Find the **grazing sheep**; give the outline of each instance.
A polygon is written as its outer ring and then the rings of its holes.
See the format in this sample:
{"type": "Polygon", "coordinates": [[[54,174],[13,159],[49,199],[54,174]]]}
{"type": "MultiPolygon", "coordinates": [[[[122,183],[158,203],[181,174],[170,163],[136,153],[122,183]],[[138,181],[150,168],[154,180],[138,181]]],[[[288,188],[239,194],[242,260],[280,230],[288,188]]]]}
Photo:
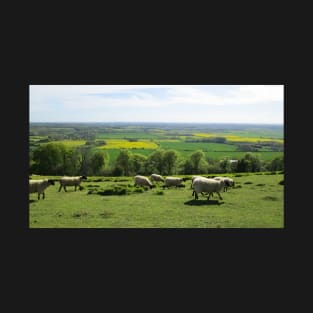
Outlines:
{"type": "Polygon", "coordinates": [[[136,175],[134,178],[134,184],[135,188],[137,186],[148,186],[151,190],[151,188],[155,187],[147,177],[139,175],[136,175]]]}
{"type": "Polygon", "coordinates": [[[191,188],[192,190],[193,186],[193,183],[195,179],[195,178],[200,177],[204,177],[202,176],[192,176],[192,177],[191,181],[192,180],[190,189],[191,188]]]}
{"type": "Polygon", "coordinates": [[[153,174],[150,176],[151,180],[151,181],[158,182],[164,182],[164,178],[160,175],[156,174],[153,174]]]}
{"type": "Polygon", "coordinates": [[[213,192],[216,192],[221,200],[222,200],[220,193],[223,189],[225,185],[224,181],[223,180],[219,180],[211,179],[203,177],[198,177],[194,179],[193,186],[195,198],[197,201],[198,197],[198,193],[208,193],[208,201],[211,195],[213,195],[213,192]]]}
{"type": "Polygon", "coordinates": [[[185,178],[171,177],[166,177],[164,183],[163,188],[168,187],[168,188],[173,186],[177,187],[182,186],[182,182],[186,180],[185,178]]]}
{"type": "Polygon", "coordinates": [[[60,186],[58,191],[60,192],[63,186],[65,192],[67,192],[66,187],[67,186],[75,186],[75,192],[78,185],[80,187],[82,180],[87,180],[87,177],[85,176],[65,176],[61,178],[60,179],[60,186]]]}
{"type": "MultiPolygon", "coordinates": [[[[204,177],[202,176],[192,176],[192,180],[190,189],[193,189],[193,184],[194,180],[199,177],[204,177]]],[[[193,197],[195,193],[194,189],[192,195],[193,197]]],[[[202,192],[201,193],[204,197],[205,193],[202,192]]],[[[211,193],[212,195],[213,197],[213,193],[211,193]]]]}
{"type": "Polygon", "coordinates": [[[230,187],[233,187],[235,185],[234,180],[228,177],[214,177],[214,179],[219,180],[223,180],[225,184],[224,191],[228,191],[226,190],[230,187]]]}
{"type": "Polygon", "coordinates": [[[51,185],[55,185],[54,180],[50,179],[42,179],[38,180],[29,180],[29,193],[38,193],[38,201],[40,198],[40,194],[42,194],[42,199],[46,198],[45,197],[45,189],[51,185]]]}

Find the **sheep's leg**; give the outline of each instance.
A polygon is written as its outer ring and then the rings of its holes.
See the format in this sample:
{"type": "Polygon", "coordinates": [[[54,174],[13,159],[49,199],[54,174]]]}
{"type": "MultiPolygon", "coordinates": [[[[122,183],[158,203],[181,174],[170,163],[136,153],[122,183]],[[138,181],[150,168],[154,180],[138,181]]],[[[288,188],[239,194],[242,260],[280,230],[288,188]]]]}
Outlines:
{"type": "Polygon", "coordinates": [[[67,192],[65,184],[63,187],[65,192],[67,192]]]}
{"type": "Polygon", "coordinates": [[[43,191],[42,196],[43,194],[42,199],[45,199],[45,192],[44,193],[43,191]]]}
{"type": "Polygon", "coordinates": [[[196,191],[194,191],[195,199],[196,200],[198,200],[198,195],[196,191]]]}
{"type": "Polygon", "coordinates": [[[223,199],[220,194],[219,192],[215,192],[218,194],[220,200],[224,200],[223,199]]]}
{"type": "Polygon", "coordinates": [[[40,198],[40,193],[38,191],[38,201],[40,198]]]}
{"type": "Polygon", "coordinates": [[[60,192],[62,188],[62,186],[61,184],[58,191],[60,192]]]}
{"type": "Polygon", "coordinates": [[[75,185],[75,190],[76,192],[77,185],[75,185]]]}

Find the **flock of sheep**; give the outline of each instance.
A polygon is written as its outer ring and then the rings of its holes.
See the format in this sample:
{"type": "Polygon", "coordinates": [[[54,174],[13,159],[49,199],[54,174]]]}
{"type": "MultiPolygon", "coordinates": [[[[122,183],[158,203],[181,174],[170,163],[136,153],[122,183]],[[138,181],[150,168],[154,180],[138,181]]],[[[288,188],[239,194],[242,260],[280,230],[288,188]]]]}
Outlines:
{"type": "MultiPolygon", "coordinates": [[[[226,191],[230,187],[234,187],[234,180],[228,177],[219,177],[209,178],[201,176],[193,176],[192,179],[191,187],[193,190],[192,196],[195,196],[195,199],[198,199],[198,194],[207,195],[209,200],[210,196],[213,196],[213,192],[216,192],[222,201],[222,198],[219,192],[226,191]]],[[[178,187],[185,187],[182,184],[183,181],[187,180],[187,178],[170,177],[166,177],[165,179],[161,176],[157,174],[151,174],[151,181],[146,177],[139,175],[135,176],[135,186],[147,186],[151,188],[155,187],[150,181],[158,182],[164,182],[163,188],[168,187],[168,188],[173,186],[178,187]]]]}
{"type": "MultiPolygon", "coordinates": [[[[199,192],[204,196],[208,196],[208,201],[211,195],[212,197],[214,192],[218,194],[219,199],[223,200],[219,192],[226,191],[230,187],[234,187],[234,180],[230,178],[226,177],[219,177],[209,178],[202,176],[193,176],[192,178],[191,189],[193,189],[192,197],[193,195],[197,200],[199,192]]],[[[163,188],[176,187],[186,187],[181,183],[189,178],[168,177],[164,178],[161,175],[155,174],[150,175],[151,181],[147,176],[136,175],[134,178],[134,185],[144,187],[154,188],[156,186],[151,182],[157,183],[159,182],[164,183],[163,188]]],[[[51,185],[55,185],[55,181],[51,179],[43,179],[37,180],[29,179],[29,193],[38,193],[38,201],[40,198],[41,193],[43,200],[45,197],[45,189],[51,185]]],[[[77,187],[81,188],[81,183],[83,180],[87,180],[87,176],[75,176],[73,177],[65,176],[59,179],[60,184],[59,193],[63,188],[65,192],[67,186],[75,186],[75,192],[77,187]]]]}
{"type": "MultiPolygon", "coordinates": [[[[45,189],[51,185],[55,185],[55,184],[54,180],[50,179],[44,179],[36,180],[30,179],[29,182],[29,193],[37,193],[38,195],[38,201],[40,198],[41,193],[42,195],[42,199],[46,198],[45,197],[45,189]]],[[[62,188],[63,188],[66,193],[66,186],[75,186],[75,192],[77,187],[80,187],[82,180],[87,180],[87,176],[76,176],[68,177],[70,176],[65,176],[61,178],[60,177],[59,183],[60,181],[60,186],[58,191],[60,192],[62,188]]]]}

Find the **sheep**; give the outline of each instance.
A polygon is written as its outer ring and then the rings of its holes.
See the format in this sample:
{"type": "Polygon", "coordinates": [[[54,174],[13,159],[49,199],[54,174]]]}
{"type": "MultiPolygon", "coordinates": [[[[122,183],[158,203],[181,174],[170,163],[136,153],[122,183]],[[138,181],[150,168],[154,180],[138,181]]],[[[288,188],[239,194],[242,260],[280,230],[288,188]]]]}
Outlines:
{"type": "Polygon", "coordinates": [[[54,180],[50,179],[41,179],[39,180],[29,180],[29,193],[38,193],[38,201],[40,198],[40,194],[42,194],[42,199],[45,199],[45,189],[51,185],[55,185],[54,180]]]}
{"type": "Polygon", "coordinates": [[[223,180],[219,180],[211,179],[203,177],[198,177],[194,179],[193,186],[195,198],[196,201],[198,198],[198,193],[199,193],[203,192],[208,193],[208,201],[210,197],[214,193],[212,192],[216,192],[218,195],[220,200],[222,200],[220,193],[223,189],[225,185],[224,181],[223,180]]]}
{"type": "Polygon", "coordinates": [[[228,177],[214,177],[214,179],[219,180],[223,180],[225,184],[224,191],[227,191],[228,187],[233,187],[235,185],[234,180],[228,177]]]}
{"type": "Polygon", "coordinates": [[[137,186],[147,186],[151,189],[155,187],[147,177],[139,175],[136,175],[134,178],[134,184],[135,188],[137,186]]]}
{"type": "Polygon", "coordinates": [[[192,179],[190,180],[192,180],[190,188],[192,189],[194,180],[196,179],[194,178],[201,177],[203,176],[192,176],[192,179]]]}
{"type": "MultiPolygon", "coordinates": [[[[190,189],[193,189],[193,185],[194,180],[199,177],[204,177],[202,176],[192,176],[192,180],[191,184],[190,189]]],[[[195,191],[193,190],[192,195],[193,197],[195,193],[195,191]]],[[[202,192],[201,193],[204,197],[205,193],[202,192]]],[[[213,193],[211,193],[212,195],[213,197],[213,193]]]]}
{"type": "Polygon", "coordinates": [[[151,177],[151,181],[158,182],[164,182],[164,178],[160,175],[156,174],[151,174],[150,179],[151,177]]]}
{"type": "Polygon", "coordinates": [[[60,192],[63,186],[65,192],[67,192],[66,187],[67,186],[75,186],[75,192],[78,185],[81,189],[80,183],[81,185],[82,180],[87,180],[87,177],[85,176],[64,176],[58,181],[60,182],[60,186],[58,191],[60,192]]]}
{"type": "Polygon", "coordinates": [[[183,187],[182,182],[186,180],[186,178],[170,177],[166,177],[164,183],[163,188],[168,187],[168,188],[172,186],[179,187],[183,187]]]}

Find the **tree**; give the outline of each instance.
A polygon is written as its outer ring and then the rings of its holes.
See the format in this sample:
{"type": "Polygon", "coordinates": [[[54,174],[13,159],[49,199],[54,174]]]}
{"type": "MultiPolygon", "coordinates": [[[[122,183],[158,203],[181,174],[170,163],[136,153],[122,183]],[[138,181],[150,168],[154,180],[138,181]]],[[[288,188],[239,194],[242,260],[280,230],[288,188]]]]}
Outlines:
{"type": "Polygon", "coordinates": [[[87,146],[83,146],[77,149],[80,154],[79,168],[79,172],[78,175],[87,175],[87,176],[92,174],[91,165],[91,148],[87,146]]]}
{"type": "Polygon", "coordinates": [[[100,171],[105,164],[105,160],[104,153],[99,151],[97,151],[92,155],[90,164],[91,166],[93,176],[94,175],[99,175],[100,173],[100,171]]]}
{"type": "Polygon", "coordinates": [[[188,159],[183,161],[179,164],[180,172],[180,174],[185,174],[189,175],[194,173],[193,170],[193,166],[192,162],[188,159]]]}
{"type": "Polygon", "coordinates": [[[129,176],[131,167],[131,163],[130,161],[131,157],[131,153],[127,150],[121,150],[116,160],[116,167],[120,168],[122,170],[123,176],[129,176]]]}
{"type": "Polygon", "coordinates": [[[205,154],[204,153],[202,150],[198,150],[191,154],[189,158],[193,168],[193,172],[194,174],[198,174],[200,172],[199,169],[200,164],[201,160],[204,161],[205,154]]]}
{"type": "Polygon", "coordinates": [[[36,171],[37,174],[46,175],[62,175],[64,168],[64,162],[66,151],[66,146],[60,143],[50,143],[41,145],[34,151],[33,155],[33,159],[35,163],[33,167],[36,171]]]}
{"type": "Polygon", "coordinates": [[[139,174],[140,175],[144,175],[145,173],[145,162],[147,161],[147,157],[143,156],[145,155],[137,154],[133,154],[131,157],[131,167],[133,171],[134,176],[135,175],[139,174]]]}
{"type": "Polygon", "coordinates": [[[163,174],[163,166],[164,168],[163,160],[164,150],[160,149],[156,150],[150,155],[146,161],[145,166],[146,170],[145,171],[150,174],[155,172],[161,174],[163,174]]]}
{"type": "Polygon", "coordinates": [[[272,171],[279,171],[284,170],[284,158],[282,155],[281,157],[277,157],[273,159],[269,165],[269,170],[272,171]]]}
{"type": "Polygon", "coordinates": [[[258,156],[250,152],[249,152],[245,154],[245,156],[238,161],[237,171],[240,172],[256,172],[260,171],[261,167],[261,162],[258,156]]]}
{"type": "Polygon", "coordinates": [[[231,172],[231,167],[230,163],[228,159],[223,159],[225,160],[221,160],[220,163],[220,167],[223,173],[226,173],[231,172]]]}
{"type": "Polygon", "coordinates": [[[169,150],[165,151],[162,159],[163,159],[164,172],[162,172],[166,175],[170,175],[173,174],[176,167],[176,162],[178,158],[178,154],[176,150],[169,150]]]}
{"type": "Polygon", "coordinates": [[[80,173],[80,164],[81,156],[80,152],[76,149],[71,149],[67,151],[66,156],[66,172],[65,170],[63,174],[72,176],[73,175],[79,175],[80,173]]]}

